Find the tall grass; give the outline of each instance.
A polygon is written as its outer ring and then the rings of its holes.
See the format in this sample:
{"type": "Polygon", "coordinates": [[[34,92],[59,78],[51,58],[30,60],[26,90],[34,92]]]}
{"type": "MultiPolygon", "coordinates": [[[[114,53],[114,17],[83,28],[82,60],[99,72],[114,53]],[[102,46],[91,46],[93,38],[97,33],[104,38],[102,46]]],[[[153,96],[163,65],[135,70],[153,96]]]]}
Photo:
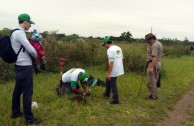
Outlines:
{"type": "MultiPolygon", "coordinates": [[[[49,71],[56,72],[59,70],[59,66],[58,59],[63,56],[66,60],[65,70],[75,67],[88,68],[86,67],[96,66],[100,65],[103,68],[107,68],[107,61],[106,50],[102,45],[102,40],[81,38],[73,39],[73,41],[68,41],[58,40],[56,34],[51,34],[44,38],[42,43],[45,49],[47,64],[49,71]]],[[[147,43],[137,42],[128,43],[124,42],[116,42],[112,43],[115,44],[121,47],[123,51],[124,55],[124,67],[126,72],[130,71],[134,71],[138,72],[143,71],[143,69],[146,57],[146,50],[148,46],[148,44],[147,43]]],[[[167,56],[173,56],[180,57],[183,55],[187,54],[188,50],[188,45],[182,44],[174,44],[170,45],[164,45],[164,54],[167,56]]],[[[0,81],[3,80],[7,81],[13,78],[13,72],[14,74],[13,65],[5,64],[0,58],[0,81]]]]}
{"type": "MultiPolygon", "coordinates": [[[[84,39],[80,38],[73,42],[66,42],[53,40],[50,38],[44,40],[44,44],[46,51],[46,59],[47,57],[49,67],[51,71],[56,71],[57,66],[58,68],[58,63],[57,59],[60,57],[65,57],[66,59],[66,66],[69,70],[70,67],[80,67],[85,68],[85,67],[101,65],[101,67],[105,68],[107,66],[107,62],[106,49],[102,46],[102,42],[98,40],[94,40],[84,39]]],[[[122,42],[116,42],[112,43],[115,44],[121,47],[123,51],[124,55],[124,63],[125,71],[141,71],[144,65],[146,57],[146,44],[136,43],[131,44],[122,42]]]]}
{"type": "Polygon", "coordinates": [[[6,63],[0,59],[0,84],[3,83],[4,83],[13,79],[14,77],[14,65],[12,64],[8,64],[6,63]]]}
{"type": "Polygon", "coordinates": [[[189,53],[189,47],[191,46],[187,45],[181,43],[179,44],[165,45],[164,43],[164,54],[167,56],[176,57],[180,57],[184,55],[188,55],[189,53]]]}

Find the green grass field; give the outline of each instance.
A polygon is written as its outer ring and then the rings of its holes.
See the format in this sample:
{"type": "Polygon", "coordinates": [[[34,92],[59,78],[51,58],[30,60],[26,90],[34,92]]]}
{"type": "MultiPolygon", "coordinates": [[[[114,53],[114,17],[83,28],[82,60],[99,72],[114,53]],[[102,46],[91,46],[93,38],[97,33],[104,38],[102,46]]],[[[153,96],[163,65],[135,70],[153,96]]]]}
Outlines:
{"type": "MultiPolygon", "coordinates": [[[[146,86],[146,77],[142,85],[141,91],[139,96],[137,96],[141,81],[142,77],[141,74],[134,73],[130,72],[125,74],[122,78],[118,76],[118,81],[117,81],[120,99],[121,104],[117,106],[109,105],[109,101],[113,99],[107,99],[103,98],[102,94],[104,90],[104,87],[95,87],[92,89],[92,93],[85,104],[74,102],[69,100],[70,96],[71,97],[75,95],[66,95],[62,97],[57,97],[55,90],[59,82],[59,74],[55,73],[43,73],[38,75],[34,75],[34,90],[33,101],[36,101],[40,108],[33,110],[35,116],[43,119],[43,122],[39,125],[46,126],[60,126],[64,125],[73,126],[115,126],[150,126],[155,125],[158,121],[162,119],[166,116],[166,112],[173,109],[173,107],[183,94],[189,90],[191,86],[194,81],[194,76],[193,72],[194,68],[194,57],[186,57],[178,58],[163,57],[162,64],[163,62],[162,79],[162,86],[158,89],[159,99],[152,101],[147,101],[142,98],[149,94],[148,90],[146,86]]],[[[6,84],[0,84],[1,95],[0,96],[0,126],[20,126],[24,125],[24,118],[20,118],[12,121],[10,117],[11,113],[11,106],[12,94],[14,86],[14,81],[6,84]]],[[[98,66],[99,67],[91,67],[86,69],[87,73],[99,78],[104,79],[106,75],[106,71],[102,68],[98,66]]],[[[183,125],[190,124],[194,124],[194,122],[192,122],[193,118],[186,121],[183,125]]],[[[192,111],[194,110],[192,105],[190,114],[194,115],[192,111]]]]}

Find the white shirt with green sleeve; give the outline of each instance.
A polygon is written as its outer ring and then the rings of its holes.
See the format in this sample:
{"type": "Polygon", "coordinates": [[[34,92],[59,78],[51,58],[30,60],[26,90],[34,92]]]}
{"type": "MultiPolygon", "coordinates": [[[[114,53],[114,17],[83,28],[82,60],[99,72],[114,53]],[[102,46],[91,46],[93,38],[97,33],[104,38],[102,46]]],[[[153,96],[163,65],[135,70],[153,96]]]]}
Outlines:
{"type": "Polygon", "coordinates": [[[73,68],[71,69],[62,75],[62,80],[65,84],[65,82],[70,82],[71,83],[71,87],[76,87],[76,86],[78,83],[78,77],[80,73],[85,73],[85,70],[84,70],[80,68],[73,68]]]}
{"type": "Polygon", "coordinates": [[[116,77],[124,74],[123,61],[123,55],[122,50],[119,46],[113,45],[109,47],[107,51],[107,54],[109,63],[112,62],[113,62],[113,68],[111,73],[111,77],[116,77]]]}

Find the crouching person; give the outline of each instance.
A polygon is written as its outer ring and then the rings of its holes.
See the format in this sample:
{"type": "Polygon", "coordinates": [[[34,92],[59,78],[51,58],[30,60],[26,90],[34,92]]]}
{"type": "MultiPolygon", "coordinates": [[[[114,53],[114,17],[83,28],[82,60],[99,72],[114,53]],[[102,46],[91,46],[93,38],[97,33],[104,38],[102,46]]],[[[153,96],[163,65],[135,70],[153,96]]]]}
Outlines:
{"type": "Polygon", "coordinates": [[[73,93],[85,96],[89,96],[90,94],[90,92],[87,87],[88,75],[84,72],[86,71],[80,68],[72,68],[62,75],[62,83],[65,88],[65,91],[68,93],[73,93]],[[80,80],[81,86],[83,89],[83,91],[80,90],[80,85],[78,83],[80,80]]]}

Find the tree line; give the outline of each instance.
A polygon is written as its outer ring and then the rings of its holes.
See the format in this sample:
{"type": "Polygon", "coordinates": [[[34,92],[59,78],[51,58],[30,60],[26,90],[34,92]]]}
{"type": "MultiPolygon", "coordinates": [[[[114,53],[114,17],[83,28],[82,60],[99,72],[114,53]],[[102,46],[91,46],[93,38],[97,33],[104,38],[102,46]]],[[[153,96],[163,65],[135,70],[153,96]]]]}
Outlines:
{"type": "MultiPolygon", "coordinates": [[[[144,38],[133,38],[132,33],[129,31],[125,32],[122,32],[119,37],[115,36],[108,36],[112,39],[111,40],[115,41],[130,42],[145,42],[144,38]]],[[[82,37],[77,34],[67,35],[64,33],[58,33],[58,30],[56,31],[49,32],[52,34],[56,34],[57,38],[57,40],[66,41],[72,41],[82,37]]],[[[164,43],[170,44],[175,43],[187,43],[191,42],[186,36],[185,39],[182,41],[175,38],[176,39],[167,38],[163,38],[158,40],[164,43]]],[[[0,30],[0,36],[3,35],[9,35],[11,31],[11,29],[7,28],[2,28],[4,29],[0,30]]],[[[85,37],[83,38],[94,39],[98,39],[102,40],[104,38],[102,37],[98,37],[88,36],[90,37],[85,37]]],[[[30,32],[27,33],[30,34],[30,32]]]]}

